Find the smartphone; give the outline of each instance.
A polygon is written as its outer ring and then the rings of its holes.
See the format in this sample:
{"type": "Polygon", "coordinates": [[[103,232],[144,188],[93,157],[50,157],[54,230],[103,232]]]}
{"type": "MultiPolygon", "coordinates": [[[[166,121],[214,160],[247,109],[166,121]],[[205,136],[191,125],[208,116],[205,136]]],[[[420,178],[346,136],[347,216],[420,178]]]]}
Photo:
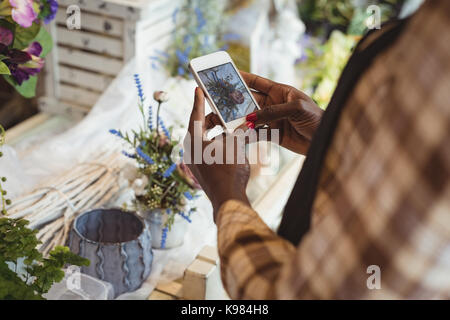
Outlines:
{"type": "Polygon", "coordinates": [[[191,60],[189,66],[190,70],[194,77],[198,85],[204,92],[211,109],[218,115],[224,128],[232,131],[241,125],[246,122],[246,116],[251,113],[260,109],[257,103],[228,53],[224,51],[221,51],[199,57],[191,60]]]}

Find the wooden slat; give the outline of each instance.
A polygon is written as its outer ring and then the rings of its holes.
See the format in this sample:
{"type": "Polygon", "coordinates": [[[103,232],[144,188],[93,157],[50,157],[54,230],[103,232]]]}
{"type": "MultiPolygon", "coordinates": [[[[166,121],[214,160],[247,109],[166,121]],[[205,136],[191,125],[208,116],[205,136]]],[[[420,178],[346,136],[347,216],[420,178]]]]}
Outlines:
{"type": "Polygon", "coordinates": [[[62,84],[60,86],[60,98],[63,100],[74,101],[78,104],[87,106],[92,107],[97,101],[101,94],[82,89],[62,84]]]}
{"type": "Polygon", "coordinates": [[[156,290],[174,297],[179,299],[182,298],[183,294],[183,287],[181,283],[175,281],[171,281],[173,282],[163,284],[159,284],[157,285],[156,290]]]}
{"type": "Polygon", "coordinates": [[[109,3],[105,1],[99,0],[59,0],[59,4],[62,6],[66,6],[75,5],[79,6],[83,13],[86,10],[94,12],[97,12],[114,17],[124,18],[129,19],[139,19],[140,15],[140,10],[134,8],[128,9],[129,7],[113,3],[109,3]]]}
{"type": "Polygon", "coordinates": [[[136,52],[137,45],[136,43],[137,39],[136,34],[136,23],[133,21],[125,21],[124,26],[124,35],[123,39],[124,47],[124,60],[125,64],[127,62],[135,56],[136,52]]]}
{"type": "Polygon", "coordinates": [[[61,100],[55,99],[57,98],[47,96],[43,96],[38,99],[39,104],[39,108],[42,113],[54,115],[62,115],[67,116],[71,119],[80,120],[90,111],[91,107],[79,105],[72,101],[68,102],[61,100]]]}
{"type": "Polygon", "coordinates": [[[37,127],[47,121],[50,117],[50,115],[43,113],[39,113],[31,117],[22,122],[6,131],[6,142],[11,145],[12,145],[21,138],[20,137],[24,135],[29,131],[37,127]]]}
{"type": "Polygon", "coordinates": [[[60,44],[67,45],[78,48],[93,51],[104,54],[110,55],[116,57],[122,57],[124,53],[122,41],[86,32],[79,31],[75,30],[69,30],[63,27],[57,27],[57,42],[60,44]]]}
{"type": "MultiPolygon", "coordinates": [[[[45,84],[45,95],[56,97],[59,93],[59,80],[58,59],[57,48],[53,48],[46,57],[43,72],[45,84]]],[[[51,36],[54,40],[56,37],[56,26],[54,22],[53,22],[46,25],[45,27],[47,31],[51,36]]]]}
{"type": "Polygon", "coordinates": [[[157,290],[153,290],[153,291],[148,298],[148,300],[176,300],[176,298],[168,294],[161,292],[157,290]]]}
{"type": "Polygon", "coordinates": [[[91,12],[99,13],[113,17],[137,21],[143,19],[152,18],[157,19],[168,12],[172,13],[176,6],[179,6],[181,0],[144,0],[126,1],[118,0],[114,1],[110,0],[59,0],[60,6],[66,7],[70,5],[77,5],[81,8],[82,12],[88,11],[91,12]]]}
{"type": "MultiPolygon", "coordinates": [[[[117,19],[115,18],[102,16],[86,12],[82,12],[81,17],[81,30],[87,30],[118,37],[123,37],[123,20],[117,19]]],[[[67,14],[66,13],[66,8],[63,7],[58,10],[56,17],[56,21],[57,23],[66,25],[67,14]]]]}
{"type": "Polygon", "coordinates": [[[114,78],[108,76],[95,73],[88,72],[64,66],[60,66],[59,70],[60,72],[60,81],[95,90],[101,92],[107,89],[107,88],[114,78]]]}
{"type": "Polygon", "coordinates": [[[83,52],[75,49],[70,49],[62,47],[58,47],[58,54],[59,62],[61,63],[79,67],[81,68],[99,72],[114,76],[118,74],[123,66],[123,62],[112,58],[105,57],[95,54],[83,52]]]}

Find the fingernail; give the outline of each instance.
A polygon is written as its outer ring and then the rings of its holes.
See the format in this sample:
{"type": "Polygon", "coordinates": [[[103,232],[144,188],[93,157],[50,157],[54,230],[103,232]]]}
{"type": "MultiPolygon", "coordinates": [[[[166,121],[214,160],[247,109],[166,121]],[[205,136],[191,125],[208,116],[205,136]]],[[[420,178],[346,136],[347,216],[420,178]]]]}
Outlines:
{"type": "Polygon", "coordinates": [[[246,116],[246,120],[252,122],[256,122],[257,120],[257,116],[256,112],[252,112],[254,113],[251,113],[246,116]]]}
{"type": "Polygon", "coordinates": [[[195,90],[195,94],[197,94],[199,87],[196,87],[195,90]]]}
{"type": "Polygon", "coordinates": [[[246,124],[248,128],[253,129],[255,128],[255,123],[251,122],[252,121],[247,121],[246,124]]]}

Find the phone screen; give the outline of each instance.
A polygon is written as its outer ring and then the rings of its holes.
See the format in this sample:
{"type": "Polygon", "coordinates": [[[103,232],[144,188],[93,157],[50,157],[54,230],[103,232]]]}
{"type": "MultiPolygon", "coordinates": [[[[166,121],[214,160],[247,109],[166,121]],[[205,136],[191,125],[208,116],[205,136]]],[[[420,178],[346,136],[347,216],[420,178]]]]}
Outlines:
{"type": "Polygon", "coordinates": [[[257,109],[257,107],[245,86],[238,75],[236,70],[231,63],[227,63],[211,68],[197,72],[200,78],[214,102],[225,122],[229,122],[244,117],[257,109]]]}

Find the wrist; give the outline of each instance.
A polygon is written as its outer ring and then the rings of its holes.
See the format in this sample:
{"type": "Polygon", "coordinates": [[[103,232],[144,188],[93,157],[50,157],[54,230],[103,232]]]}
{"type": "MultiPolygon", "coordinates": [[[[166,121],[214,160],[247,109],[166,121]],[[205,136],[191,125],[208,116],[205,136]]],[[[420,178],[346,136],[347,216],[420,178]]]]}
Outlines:
{"type": "Polygon", "coordinates": [[[251,206],[246,194],[245,191],[243,192],[235,192],[226,194],[216,197],[212,201],[213,208],[214,214],[214,219],[216,222],[217,216],[217,215],[222,205],[226,202],[230,200],[234,200],[239,201],[249,206],[251,206]]]}

